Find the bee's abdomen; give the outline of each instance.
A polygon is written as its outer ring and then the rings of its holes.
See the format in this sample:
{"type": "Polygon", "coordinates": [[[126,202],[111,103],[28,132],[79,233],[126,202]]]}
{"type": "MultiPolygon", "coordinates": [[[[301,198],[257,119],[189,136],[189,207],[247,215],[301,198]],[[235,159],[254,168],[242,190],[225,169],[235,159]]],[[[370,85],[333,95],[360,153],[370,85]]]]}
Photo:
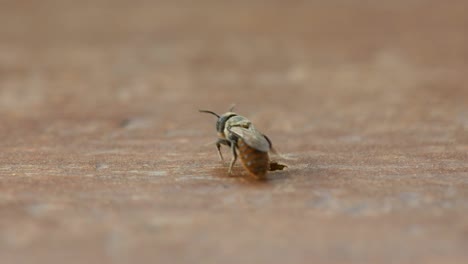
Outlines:
{"type": "Polygon", "coordinates": [[[265,176],[268,170],[269,164],[269,159],[268,152],[263,152],[255,149],[247,145],[242,139],[238,139],[237,145],[239,151],[239,155],[243,165],[250,173],[260,178],[265,176]]]}

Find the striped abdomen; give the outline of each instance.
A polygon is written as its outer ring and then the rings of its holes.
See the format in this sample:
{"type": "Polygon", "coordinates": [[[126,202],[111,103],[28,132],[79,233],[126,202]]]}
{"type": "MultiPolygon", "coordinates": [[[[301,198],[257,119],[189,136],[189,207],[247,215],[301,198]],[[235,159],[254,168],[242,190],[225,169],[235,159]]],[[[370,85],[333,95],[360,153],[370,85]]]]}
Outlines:
{"type": "Polygon", "coordinates": [[[237,144],[238,149],[240,158],[243,165],[250,173],[257,177],[262,178],[266,175],[269,167],[269,157],[267,152],[260,151],[249,146],[239,137],[237,144]]]}

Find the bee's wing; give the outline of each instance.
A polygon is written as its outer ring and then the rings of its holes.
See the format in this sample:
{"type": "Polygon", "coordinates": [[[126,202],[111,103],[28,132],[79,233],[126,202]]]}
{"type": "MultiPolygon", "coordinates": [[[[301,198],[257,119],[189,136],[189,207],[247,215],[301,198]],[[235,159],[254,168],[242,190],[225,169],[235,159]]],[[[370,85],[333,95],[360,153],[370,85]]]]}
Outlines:
{"type": "Polygon", "coordinates": [[[267,152],[270,150],[270,144],[266,138],[260,132],[253,128],[245,129],[247,128],[239,127],[231,127],[229,130],[234,134],[243,140],[245,143],[251,147],[260,151],[267,152]]]}

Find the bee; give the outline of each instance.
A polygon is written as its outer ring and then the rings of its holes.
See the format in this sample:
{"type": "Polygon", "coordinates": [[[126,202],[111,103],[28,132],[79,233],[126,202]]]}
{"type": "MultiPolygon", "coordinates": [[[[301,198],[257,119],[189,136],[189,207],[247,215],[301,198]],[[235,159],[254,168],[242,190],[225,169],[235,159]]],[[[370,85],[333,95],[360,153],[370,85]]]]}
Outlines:
{"type": "Polygon", "coordinates": [[[288,166],[274,162],[270,162],[269,151],[276,153],[269,138],[265,135],[258,131],[248,119],[233,112],[231,107],[229,111],[221,115],[219,115],[212,111],[204,110],[198,110],[201,112],[211,114],[217,117],[216,127],[218,139],[215,143],[220,160],[224,161],[221,151],[221,145],[225,145],[229,147],[232,153],[232,157],[227,174],[232,175],[232,169],[239,155],[243,166],[250,174],[260,179],[264,179],[268,170],[281,170],[288,166]]]}

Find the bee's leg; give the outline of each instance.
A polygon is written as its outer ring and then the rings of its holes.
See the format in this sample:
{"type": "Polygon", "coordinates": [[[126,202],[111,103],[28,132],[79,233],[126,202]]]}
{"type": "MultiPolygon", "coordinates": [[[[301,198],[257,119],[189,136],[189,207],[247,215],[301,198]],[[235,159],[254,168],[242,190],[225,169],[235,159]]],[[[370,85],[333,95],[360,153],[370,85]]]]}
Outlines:
{"type": "Polygon", "coordinates": [[[216,144],[218,155],[220,159],[220,161],[224,162],[222,161],[224,161],[221,151],[220,152],[221,145],[220,143],[216,143],[216,144]]]}
{"type": "Polygon", "coordinates": [[[237,159],[237,155],[235,147],[235,144],[231,142],[231,149],[233,157],[232,157],[229,168],[228,173],[230,175],[232,174],[232,170],[233,166],[235,163],[237,159]]]}
{"type": "Polygon", "coordinates": [[[231,146],[231,143],[227,140],[225,139],[221,139],[221,138],[217,140],[216,144],[218,155],[221,161],[223,162],[224,160],[222,154],[221,150],[220,152],[221,144],[223,144],[229,146],[231,146]]]}
{"type": "Polygon", "coordinates": [[[221,142],[220,141],[222,140],[218,140],[216,143],[217,150],[219,157],[222,162],[224,161],[222,154],[220,150],[221,146],[221,142]]]}
{"type": "Polygon", "coordinates": [[[280,158],[284,158],[273,146],[271,141],[267,136],[263,134],[264,138],[268,141],[270,148],[270,152],[275,155],[279,156],[280,158]]]}

